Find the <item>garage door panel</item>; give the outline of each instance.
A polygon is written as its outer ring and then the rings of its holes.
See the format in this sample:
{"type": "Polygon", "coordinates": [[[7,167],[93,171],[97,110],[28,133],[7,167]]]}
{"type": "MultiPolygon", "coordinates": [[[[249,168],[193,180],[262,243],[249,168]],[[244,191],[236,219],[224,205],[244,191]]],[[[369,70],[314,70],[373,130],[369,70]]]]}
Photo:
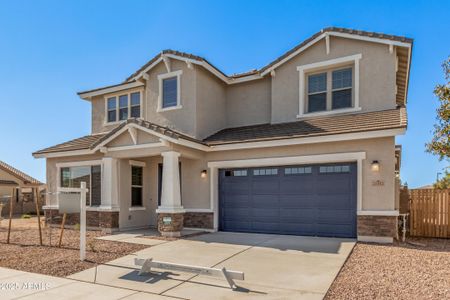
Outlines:
{"type": "MultiPolygon", "coordinates": [[[[356,237],[356,166],[353,162],[343,164],[326,164],[302,166],[285,166],[265,168],[248,168],[244,176],[223,176],[225,170],[221,170],[219,204],[220,215],[219,224],[221,230],[230,231],[253,232],[318,236],[356,237]]],[[[228,170],[229,175],[235,170],[228,170]]]]}
{"type": "Polygon", "coordinates": [[[310,224],[288,223],[281,223],[280,226],[280,233],[288,234],[301,235],[315,235],[316,229],[314,224],[310,224]]]}
{"type": "Polygon", "coordinates": [[[268,233],[278,233],[279,231],[279,223],[277,219],[275,222],[264,222],[252,221],[251,224],[251,228],[253,232],[268,233]]]}
{"type": "Polygon", "coordinates": [[[252,212],[252,208],[249,206],[247,207],[235,207],[231,209],[230,208],[226,208],[222,209],[222,215],[225,219],[230,220],[237,220],[243,218],[248,218],[248,216],[250,216],[252,212]]]}
{"type": "Polygon", "coordinates": [[[225,201],[223,201],[222,206],[225,208],[232,208],[247,207],[251,207],[252,205],[251,200],[252,202],[251,196],[249,195],[228,195],[225,197],[225,201]]]}
{"type": "Polygon", "coordinates": [[[278,221],[279,217],[279,210],[277,209],[256,207],[258,208],[253,208],[251,214],[247,217],[251,217],[253,221],[254,220],[258,220],[263,221],[266,219],[273,219],[270,221],[278,221]]]}
{"type": "Polygon", "coordinates": [[[251,205],[255,207],[266,208],[274,209],[278,209],[279,205],[278,195],[271,195],[266,194],[264,195],[255,195],[251,196],[251,205]]]}
{"type": "Polygon", "coordinates": [[[279,204],[281,208],[308,208],[315,207],[317,202],[314,196],[315,195],[282,195],[280,196],[279,197],[279,204]]]}
{"type": "Polygon", "coordinates": [[[225,220],[222,225],[223,226],[223,230],[230,231],[239,231],[243,232],[250,231],[252,228],[251,223],[247,221],[237,220],[230,221],[226,220],[225,220]]]}
{"type": "Polygon", "coordinates": [[[289,194],[300,195],[304,194],[308,195],[314,192],[314,181],[313,176],[284,176],[280,183],[280,192],[283,194],[289,194]]]}
{"type": "Polygon", "coordinates": [[[331,210],[320,210],[317,214],[317,221],[321,223],[343,224],[347,224],[352,223],[355,217],[354,215],[354,211],[348,210],[333,210],[329,209],[331,210]]]}
{"type": "Polygon", "coordinates": [[[295,223],[314,223],[316,219],[316,209],[310,209],[305,208],[301,209],[280,209],[279,212],[280,218],[280,222],[295,223]]]}
{"type": "Polygon", "coordinates": [[[352,186],[350,180],[346,180],[334,181],[331,179],[329,180],[322,180],[318,182],[318,186],[321,187],[316,191],[318,195],[335,195],[344,194],[348,195],[352,190],[352,186]]]}
{"type": "Polygon", "coordinates": [[[315,202],[317,207],[320,208],[324,208],[343,209],[347,209],[352,205],[353,201],[352,197],[347,194],[343,194],[339,195],[322,195],[319,197],[317,197],[315,202]]]}
{"type": "Polygon", "coordinates": [[[348,237],[350,233],[355,231],[354,228],[353,224],[316,224],[317,232],[318,237],[319,236],[334,237],[348,237]]]}
{"type": "Polygon", "coordinates": [[[253,194],[276,194],[276,196],[279,192],[280,187],[279,186],[279,182],[270,178],[265,178],[262,180],[252,180],[251,185],[251,189],[253,194]]]}

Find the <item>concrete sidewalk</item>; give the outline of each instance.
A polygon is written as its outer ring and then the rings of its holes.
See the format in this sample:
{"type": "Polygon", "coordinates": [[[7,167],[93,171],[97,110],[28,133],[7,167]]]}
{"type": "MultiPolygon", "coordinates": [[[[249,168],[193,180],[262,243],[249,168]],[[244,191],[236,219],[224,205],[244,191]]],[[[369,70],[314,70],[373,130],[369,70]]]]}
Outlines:
{"type": "Polygon", "coordinates": [[[0,267],[0,299],[4,300],[11,299],[38,299],[53,300],[68,299],[99,300],[103,299],[107,300],[122,299],[130,300],[147,299],[162,300],[173,299],[172,297],[168,297],[122,288],[113,287],[102,285],[83,282],[71,279],[55,277],[9,269],[0,267]]]}

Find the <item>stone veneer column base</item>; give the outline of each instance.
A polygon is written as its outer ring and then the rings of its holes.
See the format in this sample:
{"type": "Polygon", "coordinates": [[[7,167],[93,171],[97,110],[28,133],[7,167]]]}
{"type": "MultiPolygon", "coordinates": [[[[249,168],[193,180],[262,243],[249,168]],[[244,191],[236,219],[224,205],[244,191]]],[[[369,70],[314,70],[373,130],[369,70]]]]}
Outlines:
{"type": "Polygon", "coordinates": [[[357,217],[357,232],[358,240],[368,242],[391,243],[393,242],[393,238],[397,238],[397,216],[383,216],[365,215],[361,215],[357,217]]]}
{"type": "MultiPolygon", "coordinates": [[[[119,212],[115,211],[86,211],[86,224],[88,228],[101,229],[119,229],[119,212]]],[[[49,225],[61,225],[63,213],[59,213],[59,209],[45,209],[44,212],[46,223],[49,225]]],[[[66,219],[66,226],[73,226],[80,223],[79,214],[77,213],[73,214],[67,214],[66,219]]]]}
{"type": "Polygon", "coordinates": [[[169,237],[180,237],[184,222],[184,213],[158,213],[157,221],[158,225],[158,230],[161,234],[162,236],[169,237]],[[169,218],[170,218],[170,222],[163,220],[169,218]]]}

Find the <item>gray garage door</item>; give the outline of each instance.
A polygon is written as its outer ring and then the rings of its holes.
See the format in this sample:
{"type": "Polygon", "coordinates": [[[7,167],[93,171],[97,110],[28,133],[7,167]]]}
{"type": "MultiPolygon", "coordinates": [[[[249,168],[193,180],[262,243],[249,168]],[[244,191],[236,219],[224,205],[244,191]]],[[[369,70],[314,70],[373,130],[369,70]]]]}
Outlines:
{"type": "Polygon", "coordinates": [[[220,230],[227,231],[319,236],[340,237],[356,237],[356,164],[352,163],[250,168],[220,170],[220,179],[219,183],[220,195],[219,206],[220,224],[220,230]]]}

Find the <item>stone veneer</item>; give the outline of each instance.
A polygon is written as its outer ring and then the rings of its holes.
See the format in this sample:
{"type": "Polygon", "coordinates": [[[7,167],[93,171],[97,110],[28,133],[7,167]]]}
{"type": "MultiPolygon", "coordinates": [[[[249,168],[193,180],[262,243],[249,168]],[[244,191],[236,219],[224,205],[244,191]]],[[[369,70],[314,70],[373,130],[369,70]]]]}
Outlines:
{"type": "Polygon", "coordinates": [[[191,228],[213,229],[214,223],[214,216],[212,212],[186,212],[184,215],[184,227],[191,228]]]}
{"type": "MultiPolygon", "coordinates": [[[[87,227],[102,229],[118,229],[119,225],[119,212],[101,211],[86,211],[86,219],[87,227]]],[[[45,215],[46,223],[50,225],[60,225],[62,221],[63,214],[56,209],[45,209],[45,215]]],[[[66,225],[72,226],[80,223],[79,213],[73,214],[67,214],[66,219],[66,225]]]]}
{"type": "Polygon", "coordinates": [[[358,236],[365,236],[388,237],[397,237],[397,216],[357,216],[357,232],[358,236]]]}
{"type": "Polygon", "coordinates": [[[176,237],[181,235],[181,230],[183,229],[184,217],[184,213],[158,213],[157,220],[158,227],[158,231],[164,236],[176,237]],[[164,218],[165,217],[171,217],[171,223],[169,224],[165,224],[163,220],[164,218]]]}

